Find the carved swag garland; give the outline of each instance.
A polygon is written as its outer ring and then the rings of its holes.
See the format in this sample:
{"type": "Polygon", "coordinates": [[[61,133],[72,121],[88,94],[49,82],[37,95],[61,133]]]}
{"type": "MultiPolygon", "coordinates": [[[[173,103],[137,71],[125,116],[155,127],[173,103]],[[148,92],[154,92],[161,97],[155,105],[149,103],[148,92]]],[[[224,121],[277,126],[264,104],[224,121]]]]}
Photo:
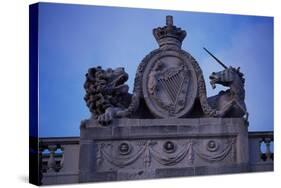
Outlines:
{"type": "Polygon", "coordinates": [[[114,153],[113,147],[114,147],[111,143],[107,144],[103,143],[98,143],[97,160],[97,164],[99,168],[105,160],[114,166],[121,168],[123,168],[132,164],[142,157],[143,161],[144,167],[149,168],[153,159],[163,166],[173,166],[178,164],[186,158],[192,165],[196,154],[202,159],[209,162],[223,161],[226,157],[235,152],[235,139],[231,137],[226,144],[222,144],[224,148],[217,152],[218,147],[216,142],[212,140],[209,141],[206,150],[201,150],[193,140],[189,140],[181,145],[181,147],[172,142],[168,143],[169,141],[165,143],[164,148],[164,153],[157,150],[154,146],[160,144],[156,141],[152,141],[152,140],[140,142],[138,147],[134,146],[135,150],[137,147],[137,151],[132,152],[133,146],[126,142],[121,143],[120,146],[123,144],[127,144],[127,152],[123,153],[119,147],[119,153],[114,153]],[[167,143],[173,146],[169,146],[167,147],[167,143]],[[174,147],[180,147],[177,149],[174,147]]]}

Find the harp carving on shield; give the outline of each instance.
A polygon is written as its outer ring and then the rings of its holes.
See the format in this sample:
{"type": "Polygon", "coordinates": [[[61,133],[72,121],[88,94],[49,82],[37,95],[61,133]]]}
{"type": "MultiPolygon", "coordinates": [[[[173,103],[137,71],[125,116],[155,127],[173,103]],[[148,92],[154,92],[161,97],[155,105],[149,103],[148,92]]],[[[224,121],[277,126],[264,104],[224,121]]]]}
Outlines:
{"type": "Polygon", "coordinates": [[[151,81],[150,88],[150,93],[154,95],[155,98],[159,105],[163,107],[169,111],[171,115],[177,113],[182,109],[184,108],[185,101],[186,99],[186,95],[189,83],[189,75],[188,77],[189,72],[185,66],[177,66],[179,67],[168,68],[161,71],[154,72],[151,76],[153,77],[151,81]]]}

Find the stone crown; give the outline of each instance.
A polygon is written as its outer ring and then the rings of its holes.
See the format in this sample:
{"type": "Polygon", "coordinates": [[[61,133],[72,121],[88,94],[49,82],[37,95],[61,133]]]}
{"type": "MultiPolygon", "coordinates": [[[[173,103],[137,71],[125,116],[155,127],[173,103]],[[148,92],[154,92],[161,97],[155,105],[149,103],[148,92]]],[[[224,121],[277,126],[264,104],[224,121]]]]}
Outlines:
{"type": "Polygon", "coordinates": [[[177,47],[181,47],[182,42],[186,36],[186,31],[173,25],[173,17],[171,16],[166,16],[166,26],[153,29],[153,34],[158,43],[160,47],[160,48],[167,45],[176,45],[177,47]]]}

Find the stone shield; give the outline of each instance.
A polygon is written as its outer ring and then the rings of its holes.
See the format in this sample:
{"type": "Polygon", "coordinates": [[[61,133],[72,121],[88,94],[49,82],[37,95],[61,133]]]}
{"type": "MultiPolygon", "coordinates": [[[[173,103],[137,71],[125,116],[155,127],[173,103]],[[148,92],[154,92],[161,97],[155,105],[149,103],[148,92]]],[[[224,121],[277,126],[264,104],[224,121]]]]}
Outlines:
{"type": "Polygon", "coordinates": [[[192,61],[195,61],[193,57],[186,52],[179,50],[159,50],[159,53],[155,54],[148,59],[146,59],[146,65],[144,71],[142,83],[143,93],[144,98],[146,103],[150,110],[156,117],[165,118],[170,118],[174,117],[177,118],[186,116],[191,110],[197,96],[197,78],[196,73],[192,64],[192,61]]]}

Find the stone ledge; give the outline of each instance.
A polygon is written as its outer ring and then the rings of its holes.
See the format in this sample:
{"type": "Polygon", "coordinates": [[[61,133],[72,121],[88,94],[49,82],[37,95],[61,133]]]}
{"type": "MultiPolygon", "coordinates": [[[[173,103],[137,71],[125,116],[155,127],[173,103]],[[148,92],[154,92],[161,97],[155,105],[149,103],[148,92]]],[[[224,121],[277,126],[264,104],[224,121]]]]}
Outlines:
{"type": "Polygon", "coordinates": [[[92,119],[84,120],[81,125],[81,128],[102,127],[108,127],[121,126],[125,127],[130,126],[163,126],[172,125],[172,126],[176,125],[180,126],[181,125],[189,126],[200,125],[207,125],[228,124],[245,124],[244,119],[242,118],[177,118],[157,119],[139,119],[124,118],[120,119],[114,119],[112,123],[110,125],[106,126],[101,126],[97,121],[92,119]]]}
{"type": "Polygon", "coordinates": [[[177,137],[189,137],[220,136],[227,135],[232,136],[242,132],[247,132],[247,127],[243,118],[201,118],[197,119],[118,119],[109,126],[100,126],[97,122],[92,120],[84,121],[84,125],[80,129],[80,139],[92,139],[96,140],[113,139],[133,139],[142,138],[177,137]]]}
{"type": "Polygon", "coordinates": [[[193,176],[216,175],[224,174],[247,173],[251,172],[249,169],[249,165],[247,164],[236,164],[236,165],[214,166],[202,166],[196,167],[165,169],[157,169],[153,172],[152,173],[147,171],[136,171],[133,178],[129,176],[123,176],[124,172],[120,172],[116,171],[112,172],[100,172],[84,176],[83,180],[85,180],[81,182],[91,182],[110,181],[114,181],[135,180],[148,179],[163,178],[182,177],[193,176]],[[141,172],[143,173],[138,173],[141,172]]]}

